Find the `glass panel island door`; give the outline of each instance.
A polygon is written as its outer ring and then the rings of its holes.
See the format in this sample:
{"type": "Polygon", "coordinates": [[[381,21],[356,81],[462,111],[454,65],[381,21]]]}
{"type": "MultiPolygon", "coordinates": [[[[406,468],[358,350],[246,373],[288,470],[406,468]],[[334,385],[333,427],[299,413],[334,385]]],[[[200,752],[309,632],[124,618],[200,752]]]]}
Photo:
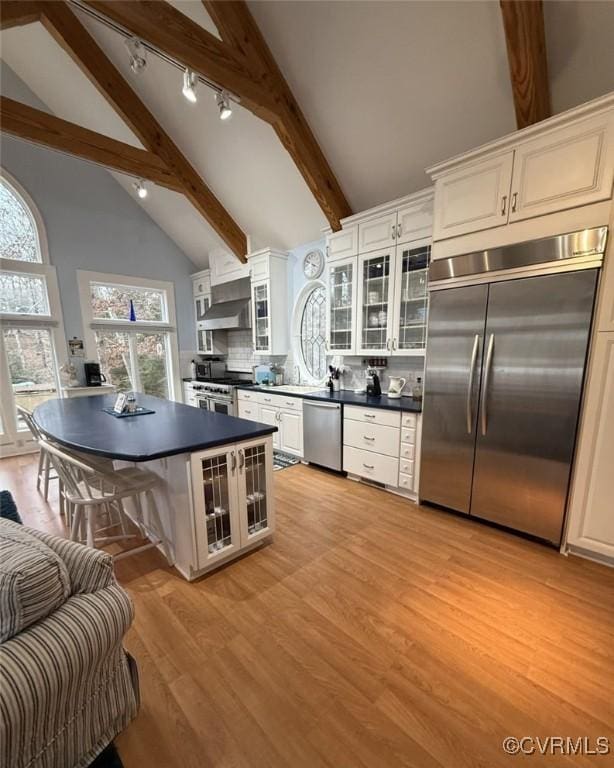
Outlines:
{"type": "Polygon", "coordinates": [[[225,556],[240,546],[240,531],[237,516],[237,490],[236,477],[237,455],[235,450],[214,450],[193,454],[191,458],[192,480],[194,492],[195,522],[199,567],[203,568],[211,558],[225,556]]]}
{"type": "Polygon", "coordinates": [[[273,504],[272,481],[273,472],[272,459],[272,452],[267,449],[267,441],[258,440],[242,445],[238,451],[238,490],[241,530],[241,542],[242,546],[270,535],[273,527],[273,504]]]}

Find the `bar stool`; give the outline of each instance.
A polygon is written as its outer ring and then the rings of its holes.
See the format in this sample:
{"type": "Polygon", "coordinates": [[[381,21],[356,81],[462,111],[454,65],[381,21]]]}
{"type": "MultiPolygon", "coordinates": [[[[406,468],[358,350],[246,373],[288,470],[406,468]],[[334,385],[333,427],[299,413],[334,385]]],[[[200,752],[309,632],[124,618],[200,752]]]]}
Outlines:
{"type": "Polygon", "coordinates": [[[54,445],[43,437],[38,441],[49,455],[50,461],[63,484],[66,507],[66,516],[70,531],[70,538],[74,541],[85,541],[89,547],[103,546],[117,541],[135,538],[135,534],[130,534],[126,526],[126,519],[131,520],[137,527],[142,536],[149,539],[149,543],[131,549],[114,556],[117,560],[161,545],[170,565],[172,560],[168,544],[162,533],[162,526],[153,490],[159,485],[160,478],[151,471],[134,467],[107,472],[86,462],[86,458],[77,456],[54,445]],[[100,527],[100,516],[103,512],[110,516],[111,511],[117,511],[122,534],[101,536],[111,525],[100,527]],[[130,500],[134,503],[135,517],[128,515],[124,503],[130,500]],[[147,503],[148,519],[144,518],[141,496],[145,497],[147,503]]]}

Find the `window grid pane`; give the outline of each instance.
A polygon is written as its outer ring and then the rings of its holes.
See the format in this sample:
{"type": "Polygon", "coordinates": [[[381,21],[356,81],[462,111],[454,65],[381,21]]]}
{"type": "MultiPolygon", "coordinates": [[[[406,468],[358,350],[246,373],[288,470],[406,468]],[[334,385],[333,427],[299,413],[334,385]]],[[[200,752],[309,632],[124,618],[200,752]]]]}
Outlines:
{"type": "Polygon", "coordinates": [[[0,312],[4,313],[30,315],[50,315],[46,281],[42,276],[3,271],[0,275],[0,312]]]}
{"type": "Polygon", "coordinates": [[[92,319],[97,320],[131,320],[131,301],[134,308],[135,321],[156,322],[167,322],[164,292],[160,290],[112,284],[90,283],[90,297],[92,308],[92,319]]]}
{"type": "Polygon", "coordinates": [[[326,350],[325,346],[326,334],[326,312],[325,291],[323,287],[319,286],[313,289],[306,300],[301,321],[301,351],[306,369],[313,378],[319,380],[325,377],[326,371],[326,350]]]}
{"type": "Polygon", "coordinates": [[[42,262],[37,229],[33,219],[29,211],[20,198],[4,180],[0,179],[0,257],[29,262],[42,262]]]}
{"type": "MultiPolygon", "coordinates": [[[[4,343],[15,405],[20,405],[30,411],[44,401],[57,396],[56,365],[51,333],[48,329],[18,328],[5,328],[3,332],[4,343]]],[[[18,417],[17,426],[18,430],[26,429],[26,425],[18,417]]]]}

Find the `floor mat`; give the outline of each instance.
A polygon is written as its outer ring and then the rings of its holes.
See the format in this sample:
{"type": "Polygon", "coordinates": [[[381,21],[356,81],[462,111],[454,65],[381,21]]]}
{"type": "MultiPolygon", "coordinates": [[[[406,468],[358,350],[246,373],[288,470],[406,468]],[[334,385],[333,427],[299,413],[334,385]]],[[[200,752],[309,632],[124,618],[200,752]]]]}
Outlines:
{"type": "Polygon", "coordinates": [[[286,453],[281,451],[274,450],[273,457],[273,465],[274,471],[281,470],[294,465],[300,463],[300,459],[295,456],[286,453]]]}

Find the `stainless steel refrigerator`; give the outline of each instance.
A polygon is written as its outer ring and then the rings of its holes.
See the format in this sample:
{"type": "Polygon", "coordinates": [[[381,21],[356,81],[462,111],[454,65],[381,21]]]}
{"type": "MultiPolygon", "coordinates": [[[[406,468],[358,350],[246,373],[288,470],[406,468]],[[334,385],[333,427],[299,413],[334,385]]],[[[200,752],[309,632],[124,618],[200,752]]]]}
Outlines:
{"type": "Polygon", "coordinates": [[[568,493],[597,280],[599,256],[603,254],[607,230],[602,228],[448,260],[430,267],[435,287],[439,278],[449,287],[431,292],[428,327],[420,484],[420,499],[521,531],[556,544],[560,542],[568,493]],[[538,270],[541,263],[550,274],[524,274],[538,270]],[[478,284],[466,284],[476,272],[480,276],[478,284]],[[515,279],[505,279],[511,267],[515,279]]]}

